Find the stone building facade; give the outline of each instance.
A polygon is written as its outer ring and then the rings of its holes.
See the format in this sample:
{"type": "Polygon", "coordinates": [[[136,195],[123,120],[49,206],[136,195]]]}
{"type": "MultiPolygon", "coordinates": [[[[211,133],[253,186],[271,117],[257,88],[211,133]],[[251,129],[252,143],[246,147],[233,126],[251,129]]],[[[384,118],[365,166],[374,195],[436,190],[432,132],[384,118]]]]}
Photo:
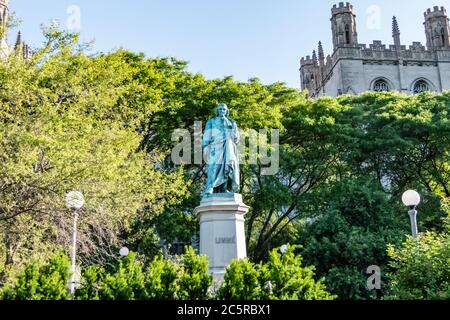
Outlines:
{"type": "Polygon", "coordinates": [[[341,3],[333,6],[331,21],[334,53],[326,57],[320,41],[317,54],[315,50],[312,55],[301,59],[300,66],[301,87],[308,90],[310,97],[329,96],[334,97],[344,94],[358,94],[368,91],[397,91],[409,94],[413,94],[428,91],[441,92],[450,89],[450,24],[445,7],[435,7],[425,12],[425,31],[427,42],[425,47],[418,41],[407,47],[401,43],[400,30],[396,17],[393,17],[392,30],[394,44],[387,46],[379,41],[374,41],[369,46],[358,43],[356,16],[350,3],[341,3]]]}
{"type": "Polygon", "coordinates": [[[0,59],[4,59],[10,55],[16,52],[21,54],[25,59],[29,59],[33,54],[31,49],[24,41],[23,43],[21,33],[19,30],[14,47],[8,44],[8,34],[9,12],[9,0],[0,0],[0,59]]]}

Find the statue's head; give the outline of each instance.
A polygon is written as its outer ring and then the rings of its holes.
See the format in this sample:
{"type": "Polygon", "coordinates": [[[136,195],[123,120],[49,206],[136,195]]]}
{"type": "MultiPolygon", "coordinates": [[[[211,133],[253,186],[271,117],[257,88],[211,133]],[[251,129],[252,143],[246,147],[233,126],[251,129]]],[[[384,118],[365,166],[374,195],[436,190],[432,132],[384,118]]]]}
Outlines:
{"type": "Polygon", "coordinates": [[[223,116],[228,117],[230,112],[228,107],[227,105],[222,103],[217,106],[215,113],[217,117],[221,117],[223,116]]]}

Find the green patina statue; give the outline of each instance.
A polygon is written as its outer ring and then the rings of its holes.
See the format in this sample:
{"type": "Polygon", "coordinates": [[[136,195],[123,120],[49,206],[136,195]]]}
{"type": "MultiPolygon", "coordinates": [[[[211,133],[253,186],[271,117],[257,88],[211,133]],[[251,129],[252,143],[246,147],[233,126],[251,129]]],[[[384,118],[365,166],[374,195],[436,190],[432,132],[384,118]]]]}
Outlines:
{"type": "Polygon", "coordinates": [[[238,193],[240,183],[239,162],[238,153],[239,133],[237,125],[235,121],[229,118],[229,110],[226,104],[219,104],[216,109],[216,117],[209,120],[206,125],[202,144],[204,157],[207,164],[208,177],[205,190],[202,196],[208,196],[217,193],[238,193]]]}

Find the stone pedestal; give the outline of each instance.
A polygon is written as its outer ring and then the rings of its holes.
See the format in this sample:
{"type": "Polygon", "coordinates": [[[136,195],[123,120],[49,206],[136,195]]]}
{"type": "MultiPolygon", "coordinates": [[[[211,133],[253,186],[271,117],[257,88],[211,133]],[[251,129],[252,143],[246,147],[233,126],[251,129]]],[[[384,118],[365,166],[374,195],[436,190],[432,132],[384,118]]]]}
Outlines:
{"type": "Polygon", "coordinates": [[[199,215],[200,223],[200,254],[204,254],[208,256],[211,274],[217,279],[223,278],[225,272],[225,268],[230,264],[233,259],[243,259],[247,257],[245,230],[245,221],[244,217],[250,208],[243,203],[242,195],[230,193],[232,194],[214,194],[204,198],[201,202],[200,206],[195,209],[195,214],[199,215]]]}

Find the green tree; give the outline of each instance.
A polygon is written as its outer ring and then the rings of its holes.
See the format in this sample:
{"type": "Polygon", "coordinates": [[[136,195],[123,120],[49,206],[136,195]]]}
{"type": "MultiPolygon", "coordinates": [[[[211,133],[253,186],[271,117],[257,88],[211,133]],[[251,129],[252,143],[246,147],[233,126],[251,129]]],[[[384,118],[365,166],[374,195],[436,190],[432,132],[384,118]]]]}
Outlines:
{"type": "Polygon", "coordinates": [[[294,253],[296,246],[288,246],[286,253],[281,253],[280,250],[275,249],[271,251],[267,264],[263,265],[261,271],[261,278],[260,282],[266,284],[270,282],[272,289],[268,296],[262,295],[266,298],[278,300],[331,300],[335,297],[328,293],[322,281],[315,281],[315,267],[311,266],[305,267],[302,266],[303,260],[302,256],[294,253]]]}
{"type": "Polygon", "coordinates": [[[404,300],[446,300],[450,299],[450,237],[444,233],[440,235],[430,232],[419,235],[417,242],[410,237],[400,247],[389,246],[388,252],[390,259],[389,265],[392,271],[390,275],[392,290],[390,298],[404,300]]]}
{"type": "Polygon", "coordinates": [[[246,259],[244,260],[233,260],[226,270],[224,277],[224,282],[218,291],[217,295],[219,299],[226,300],[257,300],[261,299],[261,290],[259,282],[259,271],[256,265],[246,259]]]}
{"type": "Polygon", "coordinates": [[[82,275],[82,282],[80,287],[76,291],[76,298],[79,300],[102,300],[102,289],[103,291],[102,285],[105,274],[105,270],[103,268],[96,266],[90,266],[83,270],[82,275]]]}
{"type": "Polygon", "coordinates": [[[177,299],[194,300],[204,300],[208,298],[208,290],[213,280],[208,269],[208,263],[206,257],[197,255],[192,248],[188,248],[187,253],[176,260],[167,260],[158,255],[145,267],[134,252],[125,258],[123,258],[108,272],[103,267],[91,266],[84,270],[82,280],[82,285],[76,292],[77,299],[84,300],[173,300],[177,299]]]}
{"type": "Polygon", "coordinates": [[[272,250],[267,263],[256,265],[247,260],[234,260],[226,270],[223,286],[219,287],[218,298],[228,300],[330,300],[335,298],[326,291],[325,285],[320,281],[315,280],[314,267],[302,267],[302,256],[294,253],[295,247],[289,245],[285,253],[281,253],[279,249],[272,250]]]}
{"type": "Polygon", "coordinates": [[[378,183],[364,177],[349,179],[331,184],[322,194],[316,197],[317,204],[310,209],[317,214],[305,220],[299,239],[304,248],[302,252],[307,264],[316,266],[318,276],[326,278],[327,288],[341,299],[369,299],[373,296],[366,285],[367,276],[366,271],[369,266],[376,265],[382,268],[387,266],[388,258],[386,252],[387,244],[391,243],[395,244],[400,242],[408,230],[407,224],[408,220],[405,215],[399,215],[404,221],[399,221],[398,212],[404,212],[404,207],[395,206],[381,188],[378,183]]]}
{"type": "Polygon", "coordinates": [[[206,256],[197,255],[192,247],[188,247],[186,252],[183,257],[183,267],[181,276],[179,282],[179,298],[187,300],[206,300],[208,297],[208,290],[212,283],[212,277],[209,272],[208,261],[206,256]]]}
{"type": "Polygon", "coordinates": [[[157,216],[170,206],[180,201],[188,191],[182,171],[165,172],[156,168],[161,156],[156,149],[151,155],[139,150],[143,139],[148,118],[162,106],[161,88],[146,86],[141,73],[152,73],[154,80],[164,82],[164,69],[170,62],[147,61],[142,57],[121,50],[104,55],[88,56],[79,48],[76,35],[57,30],[53,26],[45,29],[46,46],[37,52],[30,62],[13,55],[0,64],[0,80],[2,84],[0,92],[0,241],[1,279],[14,268],[24,264],[35,256],[46,256],[55,246],[68,248],[71,242],[72,216],[64,204],[65,193],[72,190],[81,190],[88,202],[79,218],[79,259],[85,264],[105,264],[115,254],[109,249],[119,247],[135,221],[157,216]]]}
{"type": "Polygon", "coordinates": [[[145,284],[146,294],[146,298],[152,300],[173,300],[178,299],[180,270],[180,266],[172,261],[166,260],[161,256],[156,256],[149,266],[146,272],[146,280],[145,284]]]}
{"type": "Polygon", "coordinates": [[[141,262],[137,261],[135,253],[131,253],[127,257],[120,260],[118,270],[112,274],[107,274],[102,282],[102,299],[107,300],[137,300],[145,298],[145,276],[141,262]]]}
{"type": "Polygon", "coordinates": [[[11,300],[62,300],[69,299],[68,284],[70,276],[69,270],[70,262],[67,256],[62,253],[59,253],[52,256],[47,262],[37,261],[33,261],[25,266],[24,270],[18,273],[12,280],[12,284],[5,286],[1,291],[2,299],[11,300]]]}

